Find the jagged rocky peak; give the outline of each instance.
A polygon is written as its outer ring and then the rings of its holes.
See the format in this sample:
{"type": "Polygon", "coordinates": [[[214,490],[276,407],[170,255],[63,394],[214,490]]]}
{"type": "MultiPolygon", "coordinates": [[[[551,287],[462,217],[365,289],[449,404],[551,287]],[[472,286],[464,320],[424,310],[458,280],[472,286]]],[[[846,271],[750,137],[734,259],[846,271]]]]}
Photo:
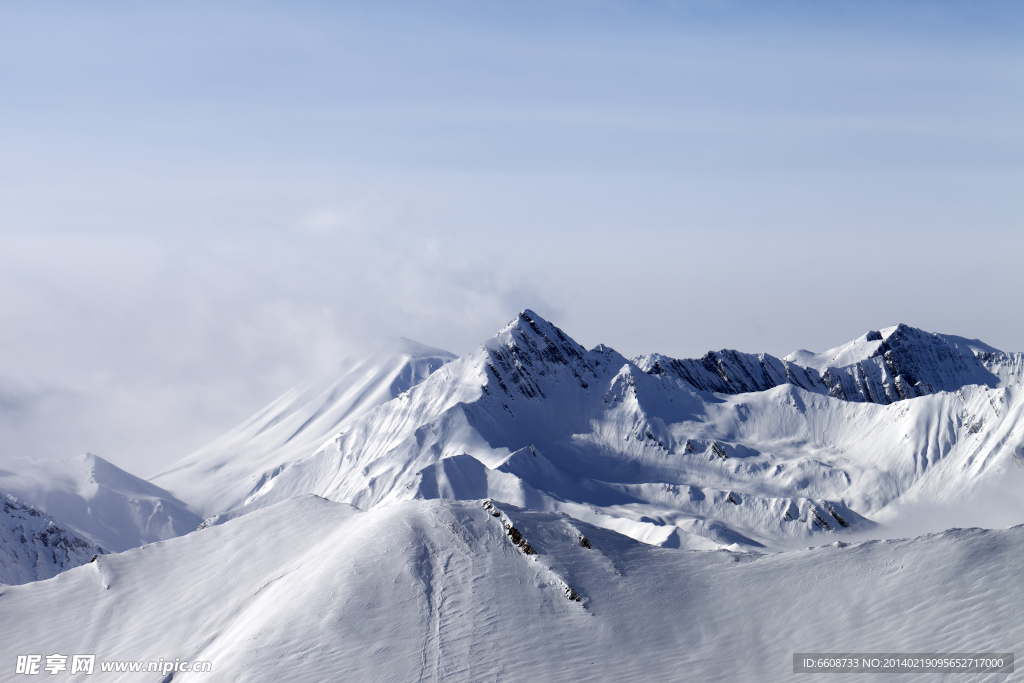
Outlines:
{"type": "Polygon", "coordinates": [[[871,331],[859,338],[821,353],[799,350],[787,355],[784,360],[822,371],[830,367],[843,367],[881,356],[898,357],[913,362],[927,362],[957,365],[965,361],[988,355],[1004,355],[1002,352],[978,340],[968,340],[957,336],[932,333],[901,323],[875,331],[871,331]]]}
{"type": "Polygon", "coordinates": [[[817,376],[804,368],[764,353],[752,354],[726,349],[718,352],[709,352],[699,359],[677,359],[658,354],[648,354],[634,358],[633,362],[648,374],[667,376],[686,383],[699,391],[729,394],[763,391],[784,384],[793,384],[815,392],[823,388],[817,376]]]}
{"type": "Polygon", "coordinates": [[[786,360],[817,370],[830,395],[845,400],[885,403],[946,391],[954,391],[969,385],[996,387],[1020,383],[1024,376],[1024,355],[1017,353],[1005,353],[982,342],[952,335],[931,333],[905,324],[899,324],[871,332],[846,344],[818,354],[807,351],[797,351],[787,356],[786,360]]]}
{"type": "Polygon", "coordinates": [[[966,385],[999,386],[1014,372],[1012,357],[978,341],[927,332],[901,323],[878,331],[872,331],[857,339],[819,354],[799,350],[787,356],[787,360],[817,370],[830,395],[840,399],[884,404],[943,391],[955,391],[966,385]]]}
{"type": "Polygon", "coordinates": [[[594,357],[596,365],[602,365],[611,369],[619,368],[630,363],[630,361],[614,349],[604,344],[599,344],[589,351],[590,355],[594,357]]]}
{"type": "Polygon", "coordinates": [[[488,369],[501,389],[512,397],[514,390],[529,398],[544,398],[546,395],[540,379],[553,374],[570,373],[581,388],[588,388],[590,382],[598,377],[596,359],[584,348],[558,328],[529,309],[525,309],[493,338],[484,345],[489,357],[488,369]]]}
{"type": "Polygon", "coordinates": [[[657,353],[635,357],[632,361],[648,374],[671,377],[701,391],[729,394],[763,391],[784,384],[791,384],[807,390],[854,402],[888,403],[944,391],[954,391],[964,386],[974,384],[991,387],[1020,382],[1024,376],[1024,355],[1004,353],[980,341],[927,332],[904,324],[870,331],[855,340],[821,353],[799,350],[779,359],[767,354],[752,354],[729,350],[708,353],[699,359],[674,359],[657,353]]]}
{"type": "Polygon", "coordinates": [[[512,349],[518,347],[524,349],[534,357],[555,363],[566,364],[570,359],[583,360],[588,356],[587,350],[569,337],[560,329],[529,309],[525,309],[493,338],[507,348],[512,349]]]}
{"type": "Polygon", "coordinates": [[[108,552],[102,547],[74,532],[62,522],[9,494],[0,492],[2,507],[0,514],[0,583],[14,585],[50,578],[65,570],[87,563],[94,557],[108,552]]]}

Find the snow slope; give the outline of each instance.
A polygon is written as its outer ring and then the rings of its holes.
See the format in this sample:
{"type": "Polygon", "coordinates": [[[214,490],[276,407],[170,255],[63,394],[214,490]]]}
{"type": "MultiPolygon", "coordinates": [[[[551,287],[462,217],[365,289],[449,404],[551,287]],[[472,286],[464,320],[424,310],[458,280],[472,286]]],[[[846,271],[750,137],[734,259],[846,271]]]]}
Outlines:
{"type": "Polygon", "coordinates": [[[466,356],[443,366],[425,381],[353,421],[315,453],[265,473],[245,502],[247,510],[311,493],[366,509],[412,498],[495,499],[539,510],[560,511],[649,543],[672,547],[784,548],[805,545],[810,537],[866,531],[898,501],[962,501],[985,486],[1012,476],[1024,440],[1024,392],[1018,383],[997,387],[971,385],[889,404],[844,400],[785,381],[765,391],[727,395],[705,392],[670,372],[648,372],[605,346],[588,351],[531,311],[525,311],[496,336],[466,356]]]}
{"type": "Polygon", "coordinates": [[[87,563],[95,556],[107,553],[101,547],[71,531],[62,523],[8,494],[0,492],[3,508],[0,517],[0,584],[13,585],[50,578],[65,570],[87,563]]]}
{"type": "Polygon", "coordinates": [[[365,357],[348,357],[341,362],[336,373],[291,390],[242,424],[153,478],[152,482],[173,492],[204,517],[235,508],[276,469],[291,461],[307,457],[330,437],[374,407],[392,399],[418,384],[455,356],[445,351],[404,339],[384,344],[375,352],[365,357]]]}
{"type": "Polygon", "coordinates": [[[179,536],[195,529],[202,521],[170,493],[126,472],[97,456],[88,454],[61,460],[17,461],[8,466],[17,471],[0,471],[0,488],[41,511],[58,519],[61,524],[113,552],[117,552],[158,540],[179,536]]]}
{"type": "MultiPolygon", "coordinates": [[[[908,540],[840,544],[771,555],[681,551],[654,547],[556,513],[532,511],[480,501],[410,501],[365,511],[308,495],[178,538],[110,556],[42,582],[0,589],[0,639],[7,653],[95,653],[98,659],[212,661],[212,673],[178,673],[165,677],[132,673],[80,676],[79,680],[250,681],[636,681],[820,681],[828,678],[791,672],[793,652],[1009,652],[1024,642],[1024,592],[1019,590],[1019,568],[1024,562],[1024,526],[1000,531],[955,530],[908,540]]],[[[964,677],[970,681],[1016,681],[1018,674],[964,677]]],[[[886,675],[885,681],[922,681],[921,675],[886,675]]],[[[0,678],[13,680],[13,659],[0,678]]]]}

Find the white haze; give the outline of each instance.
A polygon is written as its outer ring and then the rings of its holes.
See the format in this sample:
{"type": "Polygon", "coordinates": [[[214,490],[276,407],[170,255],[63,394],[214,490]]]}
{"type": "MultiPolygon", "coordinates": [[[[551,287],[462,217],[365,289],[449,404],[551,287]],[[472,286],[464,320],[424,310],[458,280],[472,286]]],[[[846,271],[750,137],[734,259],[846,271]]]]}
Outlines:
{"type": "Polygon", "coordinates": [[[522,308],[534,308],[588,346],[606,342],[627,355],[656,351],[682,358],[725,347],[783,355],[799,347],[819,351],[895,322],[981,339],[1002,350],[1024,350],[1024,320],[1007,312],[1024,289],[1022,180],[1020,7],[996,2],[978,11],[928,3],[839,5],[799,10],[740,3],[613,4],[591,7],[521,3],[514,6],[402,5],[386,12],[367,6],[262,5],[241,10],[198,3],[133,9],[21,7],[7,11],[0,35],[0,415],[0,456],[67,457],[91,451],[146,477],[212,439],[287,389],[380,337],[403,336],[461,354],[492,334],[522,308]]]}

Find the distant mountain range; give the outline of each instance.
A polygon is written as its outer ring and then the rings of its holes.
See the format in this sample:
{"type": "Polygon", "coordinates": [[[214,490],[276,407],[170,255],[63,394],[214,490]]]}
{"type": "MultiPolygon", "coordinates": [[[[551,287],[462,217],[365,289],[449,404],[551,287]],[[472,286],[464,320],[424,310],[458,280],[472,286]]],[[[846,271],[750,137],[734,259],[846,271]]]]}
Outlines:
{"type": "Polygon", "coordinates": [[[0,473],[0,489],[26,501],[89,540],[114,552],[189,532],[210,516],[231,517],[308,492],[366,508],[410,498],[497,499],[534,509],[555,510],[659,546],[698,548],[787,548],[821,534],[866,530],[894,504],[962,498],[1024,457],[1024,434],[1019,431],[1024,354],[1002,352],[979,341],[925,332],[905,325],[884,328],[820,354],[799,350],[783,358],[724,349],[693,360],[650,354],[628,359],[602,344],[588,352],[557,327],[527,309],[493,338],[464,357],[401,339],[366,356],[345,358],[335,373],[293,389],[242,424],[146,483],[92,454],[63,461],[23,462],[16,472],[0,473]]]}
{"type": "MultiPolygon", "coordinates": [[[[111,660],[173,658],[214,661],[214,680],[772,680],[789,680],[792,652],[1011,652],[1024,638],[1024,600],[1014,568],[1024,559],[1024,525],[1001,531],[953,530],[901,541],[880,540],[887,525],[943,507],[947,528],[996,510],[1021,510],[1024,497],[1024,355],[897,324],[822,353],[797,351],[783,358],[726,350],[687,360],[652,354],[629,359],[604,345],[587,350],[554,325],[526,309],[493,337],[462,357],[407,341],[341,363],[337,373],[292,390],[239,426],[146,483],[92,455],[62,461],[27,463],[0,475],[0,491],[7,493],[0,535],[0,582],[25,585],[0,587],[0,638],[15,651],[98,651],[111,660]],[[59,621],[37,615],[60,611],[72,617],[59,621]]],[[[163,681],[193,680],[179,671],[163,681]]]]}
{"type": "Polygon", "coordinates": [[[927,333],[902,325],[883,329],[821,354],[799,351],[784,359],[725,350],[696,360],[647,355],[628,360],[604,345],[588,351],[533,311],[525,311],[496,336],[459,360],[435,349],[414,349],[355,365],[323,390],[291,393],[228,435],[154,479],[205,515],[239,513],[308,493],[367,508],[411,498],[498,499],[531,509],[556,510],[649,543],[671,547],[790,548],[820,534],[865,530],[895,502],[948,500],[964,495],[1011,465],[1024,436],[1015,432],[1020,416],[1024,357],[957,337],[927,333]],[[362,401],[353,401],[351,387],[358,387],[362,401]],[[412,379],[395,385],[397,375],[412,379]]]}

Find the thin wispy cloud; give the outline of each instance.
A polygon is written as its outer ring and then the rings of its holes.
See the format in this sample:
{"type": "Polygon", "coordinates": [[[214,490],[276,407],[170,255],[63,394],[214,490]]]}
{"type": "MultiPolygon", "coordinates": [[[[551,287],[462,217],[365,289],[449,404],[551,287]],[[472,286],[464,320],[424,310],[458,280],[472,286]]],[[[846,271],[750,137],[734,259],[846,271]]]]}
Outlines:
{"type": "Polygon", "coordinates": [[[994,2],[982,9],[927,3],[802,3],[612,3],[601,4],[431,5],[262,5],[245,9],[196,3],[131,8],[23,7],[9,11],[0,30],[0,343],[0,377],[66,398],[24,403],[34,417],[8,429],[4,449],[34,456],[91,450],[144,474],[198,446],[291,385],[377,337],[401,335],[462,354],[525,307],[541,311],[585,344],[607,343],[628,354],[655,351],[686,357],[727,346],[782,355],[800,346],[820,350],[896,321],[982,339],[1006,350],[1024,348],[1024,322],[1004,314],[1006,298],[1023,287],[1021,218],[1023,73],[1018,5],[994,2]]]}

